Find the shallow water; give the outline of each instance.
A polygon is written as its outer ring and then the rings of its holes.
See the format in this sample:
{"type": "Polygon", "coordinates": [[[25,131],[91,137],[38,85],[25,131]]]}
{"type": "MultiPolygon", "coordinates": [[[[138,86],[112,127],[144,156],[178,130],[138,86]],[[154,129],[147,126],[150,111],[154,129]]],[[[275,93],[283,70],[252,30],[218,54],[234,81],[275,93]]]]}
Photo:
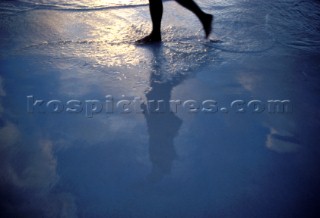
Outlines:
{"type": "Polygon", "coordinates": [[[319,110],[319,89],[320,5],[318,1],[278,0],[198,1],[204,11],[215,14],[214,33],[209,40],[204,40],[200,24],[195,17],[172,1],[166,1],[163,22],[163,41],[162,45],[136,46],[133,41],[149,33],[150,25],[147,1],[45,1],[0,1],[0,163],[1,217],[248,217],[317,217],[318,213],[319,156],[318,135],[320,123],[319,110]],[[267,110],[255,112],[252,104],[241,113],[229,104],[236,100],[259,100],[267,106],[267,100],[290,100],[291,110],[273,113],[267,110]],[[187,106],[167,104],[171,100],[195,100],[201,110],[207,105],[202,103],[207,100],[216,100],[218,110],[209,114],[204,111],[189,112],[187,106]],[[163,100],[166,107],[163,113],[140,113],[141,109],[147,109],[146,101],[163,100]],[[55,105],[40,107],[30,107],[30,103],[42,99],[46,103],[57,99],[60,112],[54,112],[55,105]],[[66,111],[70,100],[82,101],[82,110],[79,114],[66,111]],[[111,112],[107,107],[122,100],[131,101],[131,111],[124,113],[123,104],[111,112]],[[100,113],[94,113],[96,105],[89,105],[89,100],[103,103],[100,113]]]}

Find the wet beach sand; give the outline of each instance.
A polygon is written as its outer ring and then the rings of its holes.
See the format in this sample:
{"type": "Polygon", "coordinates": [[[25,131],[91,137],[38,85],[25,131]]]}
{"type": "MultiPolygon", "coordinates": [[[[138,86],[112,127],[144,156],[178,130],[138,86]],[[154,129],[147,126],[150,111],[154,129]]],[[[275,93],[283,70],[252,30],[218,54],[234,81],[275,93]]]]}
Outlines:
{"type": "Polygon", "coordinates": [[[0,217],[131,217],[144,218],[181,217],[185,218],[238,217],[319,217],[319,129],[320,125],[319,100],[320,1],[276,0],[265,1],[205,0],[197,1],[204,11],[214,14],[215,20],[210,40],[205,40],[201,25],[195,16],[172,1],[165,1],[162,28],[163,43],[150,45],[136,45],[134,41],[149,33],[151,27],[147,1],[65,1],[60,0],[18,1],[0,1],[0,195],[0,217]]]}

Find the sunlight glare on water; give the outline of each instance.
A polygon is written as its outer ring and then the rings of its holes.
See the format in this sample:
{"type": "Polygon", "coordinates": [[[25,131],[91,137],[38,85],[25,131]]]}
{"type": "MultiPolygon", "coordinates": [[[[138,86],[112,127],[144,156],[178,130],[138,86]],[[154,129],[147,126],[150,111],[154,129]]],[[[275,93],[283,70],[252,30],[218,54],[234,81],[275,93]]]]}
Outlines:
{"type": "Polygon", "coordinates": [[[87,0],[73,0],[69,1],[61,0],[21,0],[21,2],[23,2],[36,5],[48,5],[65,7],[68,6],[72,6],[76,8],[90,8],[103,7],[114,6],[133,5],[144,4],[148,2],[147,0],[93,0],[95,1],[87,0]]]}

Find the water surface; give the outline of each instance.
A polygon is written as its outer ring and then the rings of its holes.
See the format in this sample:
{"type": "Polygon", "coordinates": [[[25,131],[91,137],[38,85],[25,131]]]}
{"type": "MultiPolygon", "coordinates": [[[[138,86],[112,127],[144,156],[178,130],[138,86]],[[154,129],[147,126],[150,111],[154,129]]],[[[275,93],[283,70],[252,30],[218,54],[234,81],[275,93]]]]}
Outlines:
{"type": "Polygon", "coordinates": [[[0,1],[0,89],[1,209],[1,217],[218,217],[317,217],[319,201],[318,186],[320,180],[319,175],[319,88],[320,6],[318,1],[279,0],[197,1],[204,10],[215,15],[213,39],[220,39],[219,44],[204,40],[201,27],[196,17],[172,1],[166,1],[163,22],[163,41],[162,45],[136,46],[134,41],[150,32],[150,21],[147,1],[103,1],[22,0],[18,1],[0,1]],[[52,107],[28,111],[28,96],[46,101],[55,100],[65,103],[70,100],[107,102],[112,95],[114,101],[140,99],[139,109],[146,109],[145,102],[155,100],[194,100],[198,102],[215,99],[219,108],[216,113],[195,112],[191,113],[181,107],[175,108],[166,103],[165,113],[122,112],[119,108],[111,113],[104,108],[99,114],[78,113],[54,112],[52,107]],[[243,114],[230,109],[230,103],[235,100],[268,102],[275,99],[291,101],[292,111],[283,113],[255,112],[249,106],[243,114]]]}

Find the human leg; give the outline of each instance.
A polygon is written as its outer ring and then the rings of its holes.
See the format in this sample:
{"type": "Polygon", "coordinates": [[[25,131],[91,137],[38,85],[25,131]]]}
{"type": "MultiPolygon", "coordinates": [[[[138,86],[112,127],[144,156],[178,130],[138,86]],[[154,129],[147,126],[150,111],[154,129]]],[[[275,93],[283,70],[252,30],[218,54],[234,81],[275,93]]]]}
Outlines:
{"type": "Polygon", "coordinates": [[[152,23],[152,32],[147,36],[137,41],[139,43],[144,43],[157,42],[161,41],[161,23],[163,11],[163,7],[162,0],[149,0],[149,7],[152,23]]]}
{"type": "Polygon", "coordinates": [[[176,0],[179,4],[191,11],[196,15],[201,22],[203,26],[205,33],[207,39],[212,30],[212,27],[213,15],[203,12],[197,4],[192,0],[176,0]]]}

